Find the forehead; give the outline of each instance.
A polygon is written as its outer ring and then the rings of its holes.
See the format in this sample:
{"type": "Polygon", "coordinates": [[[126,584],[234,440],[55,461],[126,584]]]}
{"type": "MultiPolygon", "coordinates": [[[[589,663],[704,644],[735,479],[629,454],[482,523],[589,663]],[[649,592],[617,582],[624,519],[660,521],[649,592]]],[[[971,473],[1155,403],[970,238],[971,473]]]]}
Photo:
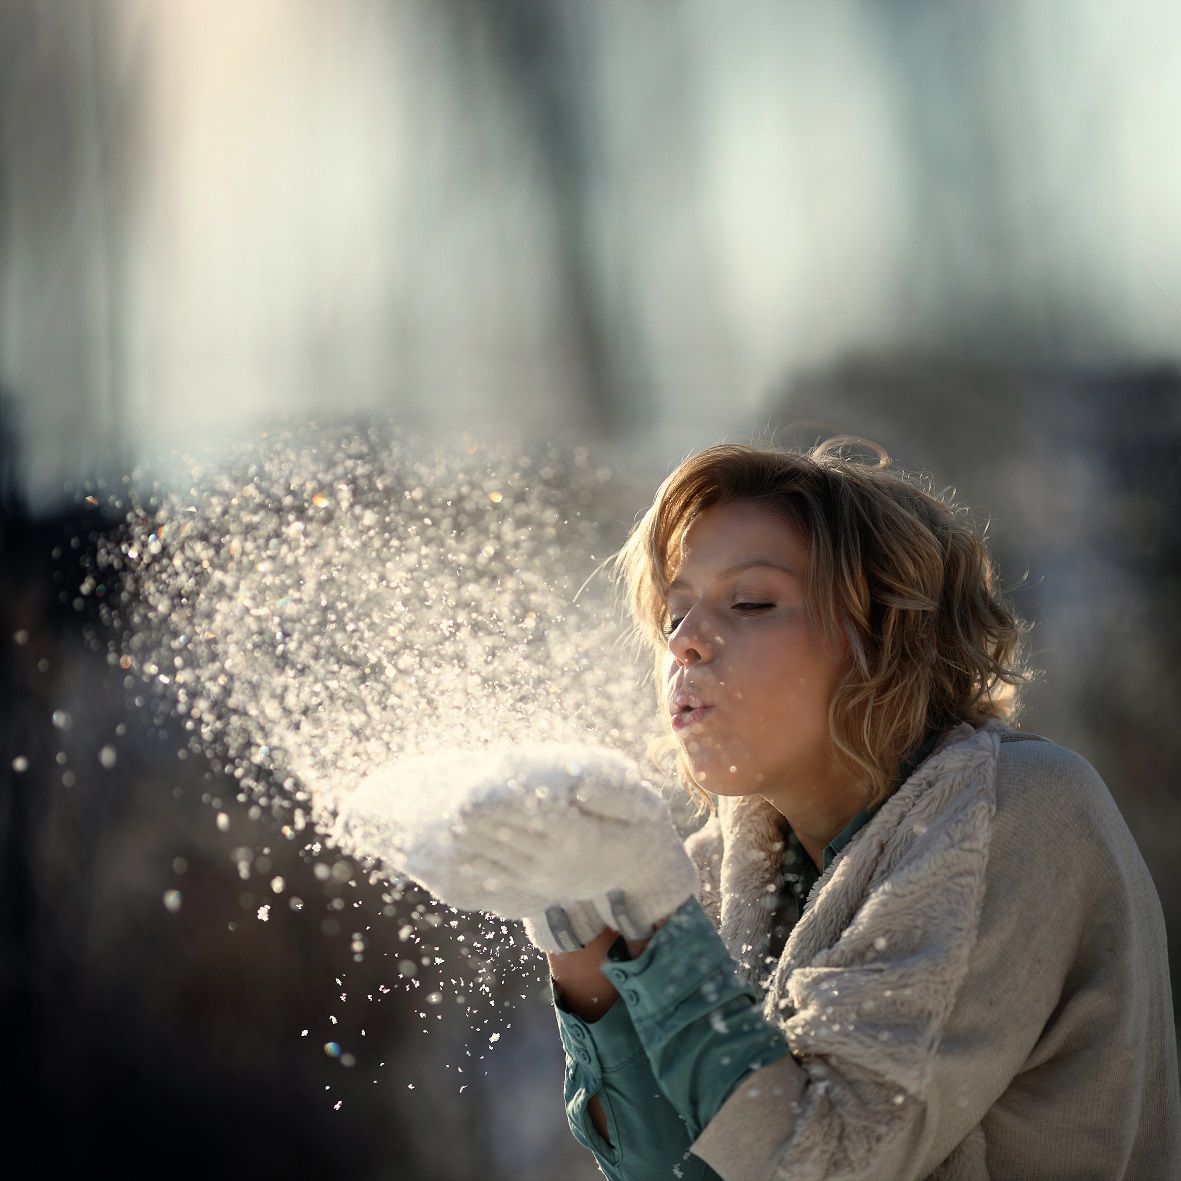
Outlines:
{"type": "Polygon", "coordinates": [[[681,534],[678,545],[670,556],[670,581],[675,584],[686,579],[735,573],[753,566],[778,567],[801,578],[805,577],[808,561],[808,544],[800,529],[784,517],[754,502],[740,501],[706,508],[695,516],[681,534]]]}

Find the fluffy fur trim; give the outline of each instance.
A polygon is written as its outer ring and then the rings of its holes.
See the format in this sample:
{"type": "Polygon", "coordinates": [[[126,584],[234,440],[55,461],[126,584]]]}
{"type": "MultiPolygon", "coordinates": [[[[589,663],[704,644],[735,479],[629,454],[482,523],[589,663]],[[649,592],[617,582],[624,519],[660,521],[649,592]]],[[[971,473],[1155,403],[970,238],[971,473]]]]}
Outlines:
{"type": "Polygon", "coordinates": [[[991,823],[995,811],[996,735],[964,729],[968,733],[930,758],[884,805],[871,823],[818,881],[809,907],[789,938],[767,997],[769,1016],[790,1014],[784,1028],[796,1056],[831,1056],[857,1065],[922,1099],[940,1035],[966,972],[982,906],[991,823]]]}
{"type": "MultiPolygon", "coordinates": [[[[963,726],[948,734],[938,750],[903,784],[822,875],[769,980],[765,1000],[767,1017],[782,1028],[794,1057],[810,1078],[800,1100],[791,1147],[779,1166],[783,1177],[862,1177],[903,1172],[926,1103],[937,1049],[968,967],[980,920],[992,826],[999,740],[996,734],[963,726]]],[[[699,867],[717,866],[721,893],[720,930],[747,978],[757,980],[766,950],[783,845],[780,816],[765,800],[721,800],[716,830],[702,830],[696,851],[699,867]]],[[[985,1179],[983,1131],[975,1130],[935,1174],[944,1181],[985,1179]]]]}
{"type": "Polygon", "coordinates": [[[723,940],[738,964],[741,974],[753,984],[767,975],[766,957],[769,945],[771,924],[778,897],[778,889],[785,843],[782,816],[768,801],[758,796],[721,798],[717,808],[723,847],[720,866],[720,930],[723,940]]]}
{"type": "Polygon", "coordinates": [[[697,895],[700,904],[715,926],[721,927],[721,876],[722,844],[721,831],[718,817],[714,814],[704,826],[689,837],[686,842],[686,849],[697,872],[699,884],[697,895]]]}

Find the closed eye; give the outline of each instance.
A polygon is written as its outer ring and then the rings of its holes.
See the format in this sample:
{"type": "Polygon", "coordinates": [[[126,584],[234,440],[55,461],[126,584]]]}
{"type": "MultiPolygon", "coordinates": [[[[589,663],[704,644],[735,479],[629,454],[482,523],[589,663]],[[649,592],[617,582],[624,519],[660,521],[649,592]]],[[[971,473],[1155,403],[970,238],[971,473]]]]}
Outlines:
{"type": "Polygon", "coordinates": [[[663,626],[663,631],[666,636],[670,636],[677,628],[685,617],[683,615],[670,617],[663,626]]]}
{"type": "Polygon", "coordinates": [[[776,607],[774,602],[740,602],[733,604],[733,609],[742,614],[756,615],[776,607]]]}

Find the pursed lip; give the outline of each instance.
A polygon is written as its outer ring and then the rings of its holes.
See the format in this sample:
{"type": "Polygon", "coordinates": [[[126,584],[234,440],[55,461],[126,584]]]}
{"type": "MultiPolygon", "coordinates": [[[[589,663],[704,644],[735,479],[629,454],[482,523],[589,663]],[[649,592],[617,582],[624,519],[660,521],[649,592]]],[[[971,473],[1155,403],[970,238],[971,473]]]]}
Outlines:
{"type": "Polygon", "coordinates": [[[669,695],[669,710],[672,728],[678,731],[693,726],[705,718],[713,710],[713,705],[709,703],[696,692],[688,689],[679,689],[669,695]]]}

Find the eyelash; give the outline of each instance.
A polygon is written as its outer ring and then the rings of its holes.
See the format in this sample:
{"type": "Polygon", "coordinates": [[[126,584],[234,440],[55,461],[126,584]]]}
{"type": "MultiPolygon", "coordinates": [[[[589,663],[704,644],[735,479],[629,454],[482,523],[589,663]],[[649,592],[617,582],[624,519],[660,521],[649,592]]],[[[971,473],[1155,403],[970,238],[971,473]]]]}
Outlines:
{"type": "Polygon", "coordinates": [[[734,609],[741,611],[746,611],[761,612],[773,608],[775,604],[771,602],[745,602],[733,604],[734,609]]]}
{"type": "MultiPolygon", "coordinates": [[[[773,608],[775,604],[771,602],[742,602],[733,604],[731,608],[742,613],[759,613],[773,608]]],[[[666,636],[670,636],[678,628],[685,616],[670,617],[663,626],[663,631],[666,636]]]]}

